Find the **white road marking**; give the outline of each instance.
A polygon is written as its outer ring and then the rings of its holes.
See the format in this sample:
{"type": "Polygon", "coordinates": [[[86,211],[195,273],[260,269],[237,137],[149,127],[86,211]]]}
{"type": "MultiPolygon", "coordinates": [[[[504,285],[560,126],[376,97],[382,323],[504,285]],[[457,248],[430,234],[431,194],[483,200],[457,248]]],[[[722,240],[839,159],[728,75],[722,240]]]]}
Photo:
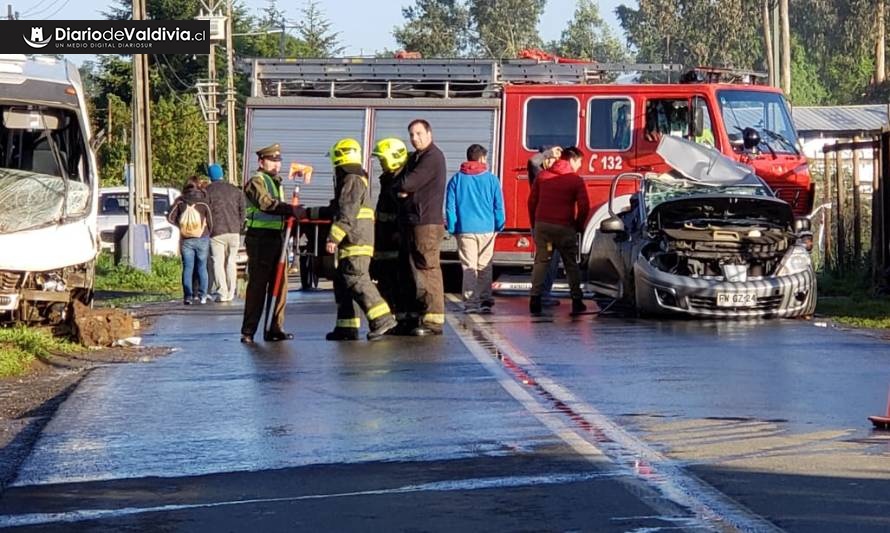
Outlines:
{"type": "Polygon", "coordinates": [[[36,513],[16,515],[0,515],[0,528],[40,525],[59,523],[70,523],[153,513],[259,504],[264,504],[361,496],[442,491],[461,491],[516,487],[549,485],[571,483],[613,477],[614,474],[594,472],[586,473],[560,473],[520,476],[458,479],[403,486],[395,488],[326,494],[315,494],[287,497],[240,500],[191,504],[174,504],[146,507],[131,507],[116,509],[95,509],[79,510],[55,513],[36,513]]]}
{"type": "MultiPolygon", "coordinates": [[[[498,335],[481,316],[463,315],[462,320],[449,313],[447,320],[463,343],[482,365],[489,370],[503,387],[533,415],[581,455],[597,462],[607,461],[657,492],[668,501],[690,510],[699,518],[699,526],[718,531],[777,532],[782,530],[731,499],[693,474],[684,470],[681,465],[657,451],[602,414],[591,405],[577,398],[573,393],[538,370],[533,361],[523,352],[498,335]],[[601,447],[594,442],[597,433],[605,437],[610,443],[601,447]],[[474,334],[493,347],[495,355],[475,338],[474,334]],[[570,427],[564,422],[567,418],[575,422],[577,427],[570,427]],[[576,424],[581,419],[584,425],[576,424]]],[[[453,301],[458,301],[454,296],[448,296],[453,301]]],[[[667,510],[656,508],[660,512],[667,510]]]]}

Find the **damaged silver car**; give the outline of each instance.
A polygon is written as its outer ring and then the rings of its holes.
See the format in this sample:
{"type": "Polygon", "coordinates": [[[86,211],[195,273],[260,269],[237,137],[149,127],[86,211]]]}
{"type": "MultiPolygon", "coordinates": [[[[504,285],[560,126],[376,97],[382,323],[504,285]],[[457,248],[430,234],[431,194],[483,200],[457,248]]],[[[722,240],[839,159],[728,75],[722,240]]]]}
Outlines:
{"type": "Polygon", "coordinates": [[[816,306],[816,279],[810,255],[812,240],[808,218],[795,219],[790,205],[776,197],[769,187],[748,168],[707,147],[682,139],[664,136],[657,152],[673,169],[663,174],[622,174],[613,180],[609,203],[611,217],[602,222],[594,238],[588,260],[589,287],[599,296],[611,298],[640,314],[679,314],[698,317],[729,317],[742,318],[811,316],[816,306]],[[630,209],[620,213],[611,210],[618,182],[627,179],[640,180],[639,191],[631,198],[630,209]]]}

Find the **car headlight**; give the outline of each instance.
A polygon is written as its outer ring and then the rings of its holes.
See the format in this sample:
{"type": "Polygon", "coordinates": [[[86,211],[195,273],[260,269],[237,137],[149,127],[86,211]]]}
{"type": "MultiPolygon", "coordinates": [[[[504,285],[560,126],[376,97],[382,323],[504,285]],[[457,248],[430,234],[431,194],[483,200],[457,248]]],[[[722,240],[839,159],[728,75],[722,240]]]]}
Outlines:
{"type": "Polygon", "coordinates": [[[156,238],[164,240],[172,238],[172,228],[168,227],[166,228],[161,228],[154,230],[154,234],[156,238]]]}
{"type": "Polygon", "coordinates": [[[812,269],[812,263],[811,258],[805,247],[801,246],[794,246],[784,259],[777,273],[777,276],[788,276],[801,273],[812,269]]]}

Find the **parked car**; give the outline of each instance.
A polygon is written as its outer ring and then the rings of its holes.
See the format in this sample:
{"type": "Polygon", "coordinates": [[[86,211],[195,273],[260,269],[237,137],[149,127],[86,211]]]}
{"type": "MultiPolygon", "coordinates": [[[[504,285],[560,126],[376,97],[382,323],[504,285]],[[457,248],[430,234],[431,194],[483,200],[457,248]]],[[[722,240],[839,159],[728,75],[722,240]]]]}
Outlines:
{"type": "MultiPolygon", "coordinates": [[[[160,187],[153,187],[153,235],[154,253],[158,255],[173,256],[179,256],[179,229],[167,222],[166,217],[175,199],[180,195],[180,191],[174,188],[160,187]]],[[[113,251],[115,226],[124,225],[128,224],[129,198],[129,193],[126,186],[100,188],[98,220],[101,250],[113,251]]]]}
{"type": "Polygon", "coordinates": [[[791,206],[777,197],[767,185],[748,168],[707,147],[682,139],[664,136],[657,152],[674,169],[664,174],[626,174],[616,177],[609,200],[612,207],[618,180],[635,179],[641,182],[639,191],[631,196],[628,209],[603,220],[595,236],[588,259],[589,285],[595,294],[615,299],[642,314],[680,314],[699,317],[789,317],[813,315],[816,303],[816,280],[809,252],[813,245],[808,218],[795,219],[791,206]]]}

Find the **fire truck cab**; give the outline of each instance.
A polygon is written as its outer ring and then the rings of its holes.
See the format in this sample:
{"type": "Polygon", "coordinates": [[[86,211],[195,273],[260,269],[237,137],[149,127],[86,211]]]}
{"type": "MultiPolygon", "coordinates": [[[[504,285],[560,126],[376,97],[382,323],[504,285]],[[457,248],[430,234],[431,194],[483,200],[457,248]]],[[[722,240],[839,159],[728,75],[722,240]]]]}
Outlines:
{"type": "MultiPolygon", "coordinates": [[[[582,239],[581,254],[586,255],[600,222],[608,215],[605,204],[613,177],[626,172],[661,172],[668,168],[655,151],[663,134],[695,140],[751,166],[799,216],[811,211],[815,194],[805,159],[801,153],[787,102],[779,89],[756,84],[757,73],[714,69],[685,70],[679,65],[616,65],[528,60],[343,59],[313,60],[250,59],[252,94],[246,105],[244,177],[248,177],[256,162],[254,150],[271,142],[281,142],[284,159],[312,164],[316,170],[313,183],[301,189],[301,200],[308,205],[325,204],[331,195],[332,170],[322,154],[340,137],[354,137],[364,144],[368,172],[377,177],[381,169],[369,154],[376,139],[393,136],[407,139],[407,125],[413,118],[425,118],[433,128],[433,140],[446,154],[449,176],[457,171],[467,147],[475,142],[488,147],[492,171],[501,177],[507,217],[505,231],[497,237],[494,263],[501,267],[530,267],[533,247],[527,207],[529,188],[527,161],[544,146],[579,146],[585,157],[581,172],[587,187],[592,214],[582,239]],[[659,83],[627,83],[606,81],[627,71],[668,79],[659,83]],[[754,130],[760,138],[755,146],[745,146],[743,133],[754,130]]],[[[620,181],[616,205],[627,203],[637,184],[632,180],[620,181]]],[[[443,244],[443,260],[456,258],[452,239],[443,244]]]]}

